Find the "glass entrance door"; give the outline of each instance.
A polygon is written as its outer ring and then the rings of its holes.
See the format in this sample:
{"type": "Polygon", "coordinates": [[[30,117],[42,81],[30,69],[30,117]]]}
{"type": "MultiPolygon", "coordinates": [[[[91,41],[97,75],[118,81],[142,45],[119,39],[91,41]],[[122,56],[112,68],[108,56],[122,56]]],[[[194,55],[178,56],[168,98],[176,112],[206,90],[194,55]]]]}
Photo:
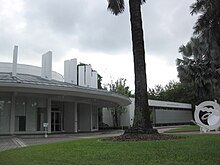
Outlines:
{"type": "Polygon", "coordinates": [[[53,132],[57,132],[63,130],[61,129],[62,127],[62,113],[59,111],[52,111],[51,114],[51,131],[53,132]]]}

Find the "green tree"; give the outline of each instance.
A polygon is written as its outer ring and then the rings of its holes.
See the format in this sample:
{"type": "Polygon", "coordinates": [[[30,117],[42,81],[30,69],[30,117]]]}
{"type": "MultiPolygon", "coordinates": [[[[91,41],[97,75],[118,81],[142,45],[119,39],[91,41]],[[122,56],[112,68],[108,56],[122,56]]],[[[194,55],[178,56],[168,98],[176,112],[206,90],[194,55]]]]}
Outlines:
{"type": "Polygon", "coordinates": [[[213,44],[213,41],[217,43],[218,47],[220,47],[220,1],[218,0],[196,0],[196,2],[191,5],[191,15],[198,14],[199,16],[194,27],[194,34],[200,36],[207,41],[208,44],[213,44]]]}
{"type": "MultiPolygon", "coordinates": [[[[115,83],[108,84],[109,88],[110,91],[113,92],[129,97],[131,96],[131,91],[129,90],[129,86],[126,85],[126,82],[127,80],[123,78],[119,78],[115,83]]],[[[108,108],[109,111],[110,109],[113,119],[113,126],[115,127],[119,127],[120,125],[120,120],[121,114],[127,111],[126,107],[120,106],[119,106],[112,108],[108,108]]]]}
{"type": "MultiPolygon", "coordinates": [[[[145,54],[144,45],[143,32],[142,23],[141,8],[141,4],[145,2],[145,0],[129,0],[129,5],[130,19],[132,38],[133,55],[134,61],[135,85],[135,109],[134,122],[132,130],[129,130],[129,132],[137,132],[150,133],[154,132],[150,119],[150,112],[148,103],[147,86],[146,73],[145,54]]],[[[124,2],[124,0],[108,0],[108,9],[115,15],[117,15],[123,12],[125,7],[124,2]]]]}
{"type": "Polygon", "coordinates": [[[148,91],[149,99],[152,99],[166,101],[182,102],[185,103],[195,104],[197,103],[197,99],[195,98],[195,94],[194,85],[191,83],[183,83],[172,81],[170,81],[167,85],[163,86],[159,85],[157,85],[153,88],[150,88],[148,91]]]}
{"type": "Polygon", "coordinates": [[[179,49],[179,51],[182,55],[184,59],[177,59],[177,63],[178,77],[179,77],[181,82],[184,83],[193,83],[195,87],[196,92],[195,93],[198,100],[211,99],[211,100],[215,99],[216,95],[216,89],[219,85],[219,67],[218,65],[220,62],[217,58],[219,57],[215,55],[212,54],[216,50],[212,50],[208,51],[209,47],[205,41],[200,37],[201,38],[195,37],[194,37],[186,44],[186,46],[182,45],[179,49]]]}
{"type": "Polygon", "coordinates": [[[184,59],[177,59],[177,63],[178,77],[179,77],[181,82],[184,83],[194,83],[194,85],[196,89],[196,95],[198,99],[205,98],[212,99],[216,96],[214,92],[218,81],[218,74],[213,60],[211,60],[209,54],[208,56],[207,48],[207,44],[203,42],[204,41],[200,38],[195,37],[190,39],[192,40],[186,44],[186,46],[182,45],[179,49],[179,51],[182,55],[184,59]]]}
{"type": "Polygon", "coordinates": [[[214,100],[217,96],[217,88],[219,88],[220,78],[220,17],[220,0],[196,0],[196,2],[191,5],[191,15],[198,14],[198,19],[194,27],[194,35],[191,39],[185,46],[183,45],[179,48],[179,52],[183,55],[183,59],[177,59],[177,65],[178,75],[182,83],[193,83],[195,87],[196,91],[196,96],[198,100],[202,100],[209,99],[214,100]]]}

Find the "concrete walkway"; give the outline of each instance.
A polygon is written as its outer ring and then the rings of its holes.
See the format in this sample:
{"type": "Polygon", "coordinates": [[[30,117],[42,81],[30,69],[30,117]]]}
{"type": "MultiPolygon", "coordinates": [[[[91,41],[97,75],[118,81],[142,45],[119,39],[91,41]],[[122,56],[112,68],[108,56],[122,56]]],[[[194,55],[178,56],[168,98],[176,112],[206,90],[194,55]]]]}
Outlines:
{"type": "MultiPolygon", "coordinates": [[[[95,132],[83,133],[63,134],[52,134],[45,138],[44,135],[27,135],[7,136],[0,136],[0,152],[3,151],[16,148],[25,147],[34,145],[45,144],[54,142],[58,142],[70,140],[75,140],[92,138],[109,137],[114,136],[118,136],[122,134],[123,134],[124,131],[122,130],[113,130],[109,131],[95,132]]],[[[161,127],[155,127],[158,131],[159,133],[163,133],[168,130],[174,129],[178,127],[183,127],[181,126],[165,126],[161,127]]],[[[201,132],[182,132],[185,134],[198,134],[201,132]]],[[[217,132],[211,132],[210,133],[214,134],[217,132]]],[[[181,134],[180,132],[176,134],[181,134]]]]}
{"type": "MultiPolygon", "coordinates": [[[[44,135],[26,135],[6,136],[0,136],[0,152],[3,151],[11,149],[29,146],[42,144],[46,144],[48,143],[65,141],[70,140],[75,140],[91,138],[96,138],[105,137],[118,136],[122,134],[123,134],[124,131],[122,130],[112,130],[111,131],[91,132],[87,133],[83,133],[63,134],[52,134],[45,138],[44,135]]],[[[157,127],[159,133],[163,133],[164,131],[176,128],[177,127],[172,127],[168,126],[170,127],[157,127]]]]}
{"type": "Polygon", "coordinates": [[[26,135],[8,136],[0,136],[0,152],[3,151],[16,148],[25,147],[34,145],[45,144],[54,142],[58,142],[70,140],[75,140],[92,138],[109,137],[114,136],[118,136],[122,134],[123,134],[124,131],[122,130],[114,130],[112,131],[95,132],[87,133],[82,133],[64,134],[52,134],[45,138],[44,135],[26,135]]]}

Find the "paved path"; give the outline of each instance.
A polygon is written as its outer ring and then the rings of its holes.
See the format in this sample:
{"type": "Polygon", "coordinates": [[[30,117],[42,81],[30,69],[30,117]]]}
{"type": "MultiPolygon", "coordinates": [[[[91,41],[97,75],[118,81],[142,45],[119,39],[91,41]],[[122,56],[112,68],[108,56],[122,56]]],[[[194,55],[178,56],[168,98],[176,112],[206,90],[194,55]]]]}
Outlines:
{"type": "Polygon", "coordinates": [[[164,133],[166,131],[170,130],[181,127],[186,126],[187,125],[178,125],[174,126],[167,126],[155,127],[153,128],[157,129],[159,133],[164,133]]]}
{"type": "Polygon", "coordinates": [[[0,151],[3,151],[16,148],[19,147],[15,144],[17,143],[13,143],[15,142],[11,139],[14,139],[10,137],[1,137],[0,140],[0,151]]]}
{"type": "MultiPolygon", "coordinates": [[[[63,134],[56,134],[48,135],[47,139],[46,137],[45,139],[44,135],[27,135],[7,136],[0,136],[0,152],[3,151],[11,149],[29,146],[35,145],[44,144],[55,142],[59,142],[69,140],[76,140],[90,138],[97,138],[104,137],[117,136],[121,135],[125,131],[121,130],[114,130],[112,131],[95,132],[87,133],[83,133],[63,134]]],[[[167,130],[172,129],[177,127],[157,127],[157,128],[160,134],[167,130]]]]}
{"type": "MultiPolygon", "coordinates": [[[[111,131],[95,132],[87,133],[83,133],[63,134],[56,134],[48,135],[47,139],[46,137],[45,139],[44,135],[28,135],[8,136],[0,136],[0,152],[3,151],[11,149],[29,146],[41,144],[45,144],[54,142],[58,142],[70,140],[75,140],[92,138],[109,137],[114,136],[118,136],[122,134],[123,134],[124,131],[122,130],[115,130],[111,131]]],[[[179,127],[182,127],[180,126],[167,126],[165,127],[156,127],[159,133],[164,133],[164,131],[165,131],[179,127]]],[[[199,132],[183,132],[186,134],[197,134],[201,132],[199,132]]],[[[217,133],[215,132],[209,132],[212,133],[217,133]]],[[[182,134],[180,133],[179,133],[177,134],[182,134]]]]}
{"type": "Polygon", "coordinates": [[[45,139],[44,135],[27,135],[9,136],[0,136],[0,152],[3,151],[11,149],[29,146],[41,144],[45,144],[54,142],[58,142],[70,140],[75,140],[92,138],[109,137],[114,136],[118,136],[122,134],[123,134],[124,131],[122,130],[116,130],[112,131],[94,132],[89,133],[85,133],[69,134],[56,134],[48,135],[47,139],[46,137],[45,139]]]}

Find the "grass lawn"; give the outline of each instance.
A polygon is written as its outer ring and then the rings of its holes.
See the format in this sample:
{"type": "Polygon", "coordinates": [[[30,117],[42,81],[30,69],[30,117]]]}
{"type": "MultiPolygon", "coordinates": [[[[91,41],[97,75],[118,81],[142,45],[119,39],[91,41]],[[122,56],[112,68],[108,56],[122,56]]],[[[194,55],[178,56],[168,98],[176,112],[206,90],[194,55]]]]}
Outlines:
{"type": "Polygon", "coordinates": [[[36,164],[43,165],[51,164],[55,165],[72,164],[77,165],[86,164],[94,164],[125,165],[129,164],[133,165],[137,164],[138,165],[144,164],[145,165],[157,165],[161,164],[170,165],[174,165],[178,164],[183,165],[214,165],[220,164],[220,135],[215,134],[212,135],[204,134],[198,135],[182,135],[188,137],[185,139],[177,140],[159,141],[125,142],[107,142],[100,139],[87,139],[75,141],[69,141],[29,147],[0,152],[0,165],[26,165],[24,164],[32,165],[36,164]]]}
{"type": "Polygon", "coordinates": [[[186,126],[185,126],[173,129],[172,129],[164,132],[169,133],[173,133],[184,132],[188,132],[199,131],[200,130],[199,126],[195,125],[188,125],[186,126]]]}

